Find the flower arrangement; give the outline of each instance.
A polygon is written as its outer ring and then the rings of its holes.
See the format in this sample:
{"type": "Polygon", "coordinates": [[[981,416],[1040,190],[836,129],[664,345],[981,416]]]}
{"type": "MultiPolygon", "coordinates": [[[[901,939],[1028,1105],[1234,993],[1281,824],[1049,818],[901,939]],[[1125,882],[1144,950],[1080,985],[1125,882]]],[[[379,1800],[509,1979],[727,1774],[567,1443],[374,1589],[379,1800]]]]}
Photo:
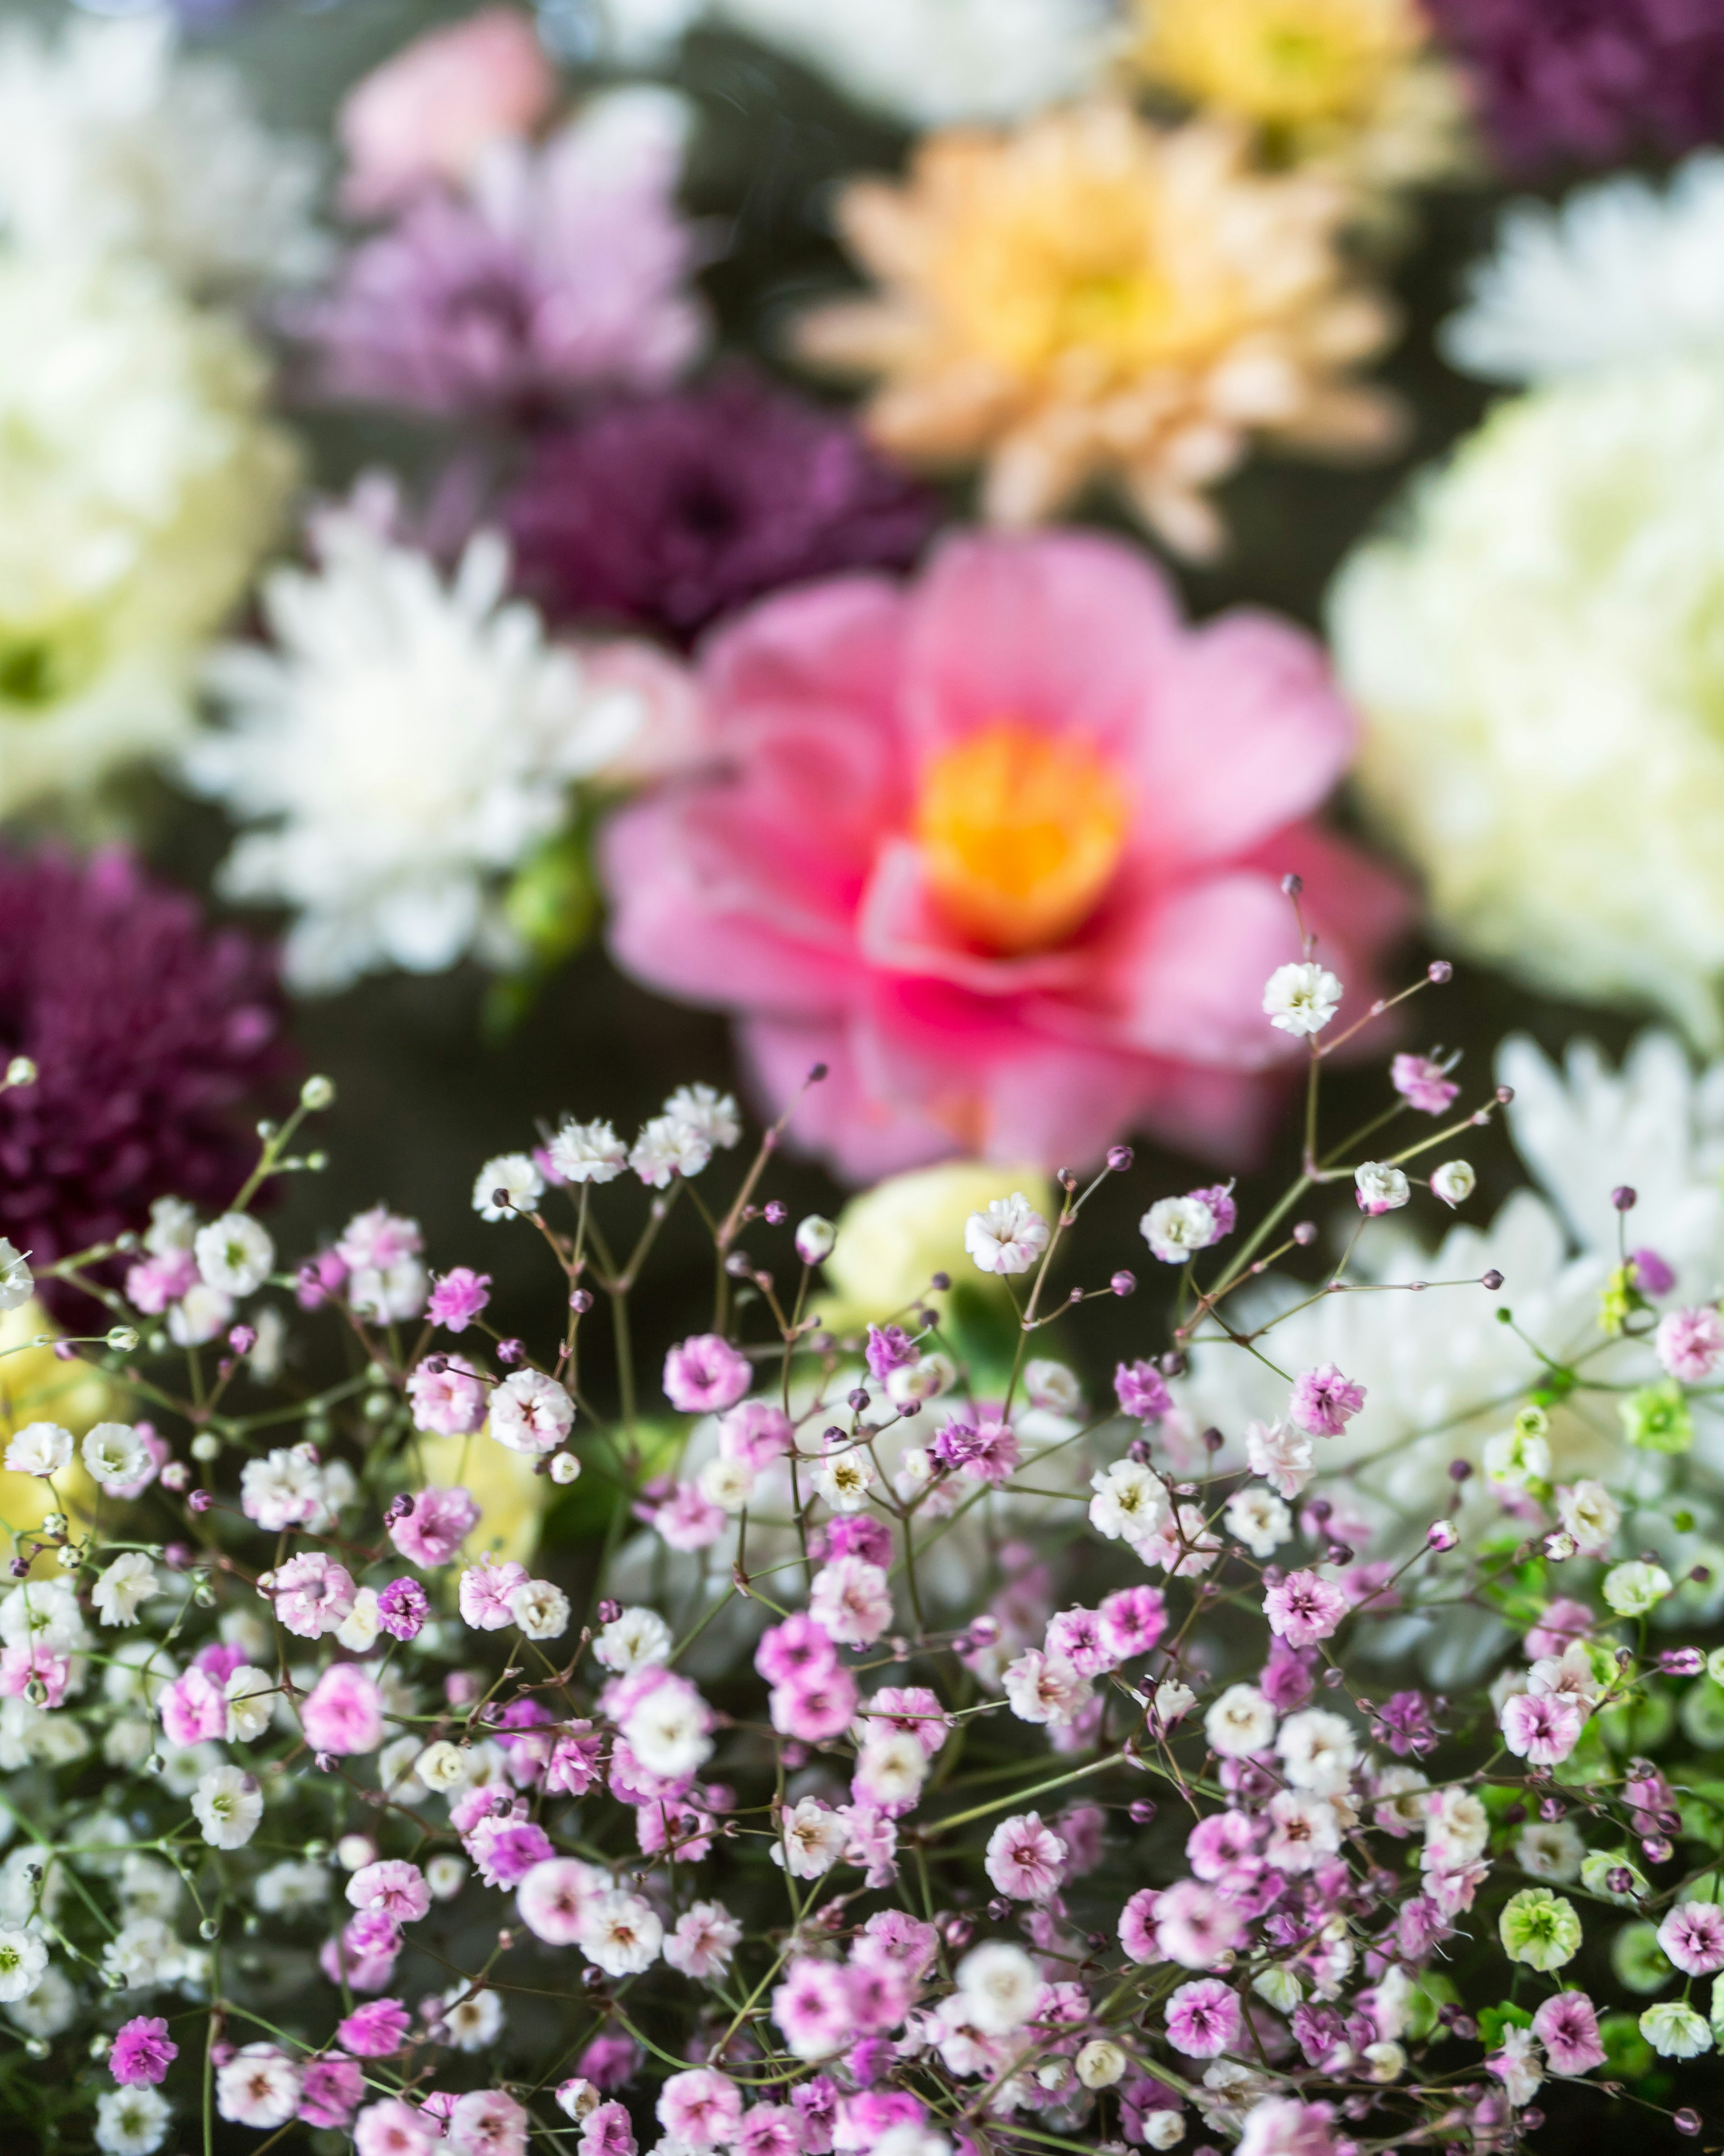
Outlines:
{"type": "MultiPolygon", "coordinates": [[[[1387,1111],[1352,1142],[1323,1138],[1319,1092],[1345,993],[1307,935],[1261,989],[1261,1024],[1299,1045],[1311,1105],[1300,1173],[1255,1224],[1219,1185],[1148,1203],[1142,1241],[1178,1278],[1167,1348],[1120,1364],[1102,1407],[1036,1336],[1137,1286],[1077,1255],[1095,1193],[1135,1168],[1117,1147],[1088,1183],[1065,1172],[1050,1214],[1015,1191],[970,1214],[966,1262],[1005,1287],[1013,1322],[998,1362],[973,1361],[946,1328],[946,1273],[856,1334],[828,1327],[821,1276],[844,1232],[770,1194],[777,1123],[721,1195],[709,1188],[743,1133],[732,1100],[685,1086],[629,1142],[606,1122],[566,1119],[542,1145],[484,1163],[473,1187],[482,1229],[534,1242],[565,1312],[546,1339],[516,1337],[475,1261],[428,1271],[418,1224],[380,1206],[299,1263],[285,1262],[250,1204],[266,1178],[316,1170],[300,1132],[334,1091],[314,1077],[223,1213],[163,1202],[151,1231],[33,1265],[0,1246],[8,1308],[52,1283],[106,1303],[110,1328],[61,1343],[104,1396],[88,1429],[12,1412],[4,1465],[48,1493],[0,1600],[0,1731],[13,1845],[0,1867],[0,2005],[35,2058],[67,2061],[33,2100],[111,2156],[146,2156],[196,2125],[339,2132],[363,2156],[522,2152],[541,2134],[586,2156],[726,2148],[754,2156],[1178,2145],[1196,2120],[1251,2156],[1338,2156],[1349,2147],[1502,2146],[1606,2076],[1651,2088],[1680,2135],[1701,2130],[1682,2076],[1722,2033],[1721,1789],[1690,1761],[1724,1726],[1724,1686],[1670,1568],[1631,1550],[1634,1457],[1681,1490],[1724,1363],[1724,1321],[1653,1248],[1619,1249],[1588,1339],[1534,1348],[1531,1380],[1492,1402],[1482,1479],[1460,1455],[1435,1501],[1370,1558],[1331,1462],[1373,1389],[1332,1361],[1299,1367],[1303,1313],[1398,1301],[1413,1284],[1355,1272],[1355,1253],[1416,1199],[1464,1206],[1473,1171],[1452,1148],[1492,1120],[1510,1088],[1469,1105],[1439,1060],[1398,1053],[1387,1111]],[[699,1209],[718,1260],[708,1325],[598,1395],[590,1331],[609,1303],[620,1343],[654,1243],[679,1201],[699,1209]],[[597,1564],[560,1580],[490,1543],[469,1469],[500,1453],[604,1521],[597,1564]],[[1200,1435],[1174,1394],[1228,1353],[1276,1377],[1270,1415],[1200,1435]],[[1440,1697],[1373,1658],[1454,1612],[1487,1629],[1440,1697]],[[1254,1305],[1267,1275],[1314,1246],[1309,1203],[1346,1186],[1357,1224],[1289,1309],[1254,1305]],[[327,1373],[281,1384],[280,1295],[337,1348],[327,1373]],[[1582,1460],[1552,1416],[1619,1408],[1629,1455],[1582,1460]],[[1650,1357],[1661,1374],[1624,1385],[1623,1356],[1650,1357]]],[[[1463,1308],[1503,1291],[1494,1268],[1417,1286],[1463,1308]]]]}

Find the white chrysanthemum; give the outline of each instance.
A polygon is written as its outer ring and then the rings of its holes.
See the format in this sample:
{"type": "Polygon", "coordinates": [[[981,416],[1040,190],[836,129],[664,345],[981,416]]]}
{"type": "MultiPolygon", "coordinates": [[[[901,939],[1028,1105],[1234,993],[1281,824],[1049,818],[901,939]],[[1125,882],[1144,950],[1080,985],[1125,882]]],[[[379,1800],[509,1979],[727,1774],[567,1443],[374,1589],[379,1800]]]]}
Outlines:
{"type": "Polygon", "coordinates": [[[61,259],[0,254],[0,818],[48,793],[92,785],[115,762],[177,747],[190,727],[189,690],[204,642],[244,589],[276,524],[295,468],[287,439],[264,421],[265,365],[234,324],[182,301],[146,270],[121,265],[80,269],[61,259]]]}
{"type": "Polygon", "coordinates": [[[1104,0],[715,0],[718,18],[828,76],[850,100],[920,129],[967,121],[1011,121],[1077,93],[1096,77],[1111,48],[1111,11],[1104,0]]]}
{"type": "Polygon", "coordinates": [[[123,21],[72,21],[53,42],[18,24],[0,38],[0,225],[16,246],[64,260],[116,255],[146,261],[198,295],[302,281],[320,270],[330,249],[311,220],[318,181],[318,156],[309,141],[269,134],[259,123],[240,76],[221,62],[179,54],[172,13],[164,11],[123,21]]]}
{"type": "Polygon", "coordinates": [[[1724,536],[1715,507],[1724,488],[1724,365],[1680,359],[1649,371],[1616,371],[1544,388],[1506,404],[1418,495],[1404,529],[1361,548],[1342,570],[1331,602],[1339,672],[1367,721],[1359,778],[1368,808],[1424,875],[1439,930],[1464,948],[1549,991],[1586,999],[1661,1004],[1709,1045],[1724,1041],[1717,988],[1724,972],[1724,858],[1715,840],[1724,812],[1724,643],[1716,633],[1724,536]]]}
{"type": "Polygon", "coordinates": [[[1495,253],[1474,267],[1469,277],[1469,305],[1444,325],[1439,341],[1451,362],[1467,372],[1503,382],[1535,382],[1620,364],[1644,364],[1688,351],[1724,352],[1724,155],[1707,150],[1688,158],[1662,190],[1639,175],[1621,174],[1578,188],[1557,208],[1527,200],[1510,204],[1501,218],[1495,253]]]}
{"type": "MultiPolygon", "coordinates": [[[[1724,1063],[1696,1078],[1675,1040],[1649,1031],[1616,1072],[1587,1043],[1576,1045],[1560,1070],[1524,1039],[1504,1045],[1497,1075],[1516,1091],[1507,1119],[1537,1188],[1516,1192],[1485,1229],[1455,1225],[1433,1253],[1385,1222],[1364,1237],[1353,1263],[1358,1278],[1384,1281],[1476,1280],[1493,1268],[1505,1277],[1501,1298],[1474,1286],[1325,1298],[1287,1319],[1264,1338],[1265,1351],[1283,1368],[1337,1364],[1366,1390],[1366,1405],[1339,1436],[1320,1440],[1326,1494],[1385,1533],[1384,1550],[1443,1514],[1454,1489],[1448,1467],[1459,1458],[1478,1468],[1511,1409],[1538,1382],[1542,1368],[1528,1340],[1567,1353],[1594,1339],[1599,1293],[1616,1264],[1620,1220],[1609,1193],[1625,1183],[1637,1191],[1631,1240],[1656,1250],[1677,1273],[1671,1305],[1716,1298],[1724,1278],[1724,1063]],[[1503,1301],[1514,1308],[1513,1328],[1496,1322],[1503,1301]]],[[[1593,1476],[1626,1496],[1624,1547],[1656,1551],[1673,1577],[1684,1578],[1724,1521],[1724,1416],[1695,1394],[1696,1447],[1683,1462],[1628,1448],[1615,1415],[1557,1405],[1547,1435],[1554,1481],[1578,1493],[1593,1476]],[[1693,1532],[1675,1528],[1665,1493],[1678,1465],[1687,1480],[1681,1506],[1696,1517],[1693,1532]]],[[[1180,1399],[1198,1422],[1216,1424],[1235,1446],[1248,1420],[1272,1416],[1285,1402],[1285,1383],[1252,1357],[1219,1342],[1198,1347],[1180,1399]]],[[[1623,1341],[1588,1361],[1588,1377],[1631,1386],[1661,1375],[1649,1343],[1623,1341]]],[[[1255,1326],[1299,1294],[1280,1283],[1241,1296],[1233,1320],[1255,1326]]],[[[1584,1526],[1609,1543],[1617,1522],[1592,1501],[1584,1497],[1584,1526]]],[[[1465,1626],[1434,1627],[1434,1652],[1464,1650],[1465,1626]]],[[[1702,1587],[1688,1584],[1671,1605],[1672,1621],[1695,1613],[1702,1587]]],[[[1478,1475],[1466,1487],[1479,1507],[1494,1512],[1495,1496],[1478,1475]]]]}
{"type": "Polygon", "coordinates": [[[210,675],[233,720],[228,731],[202,738],[187,759],[192,780],[241,819],[269,825],[242,837],[223,870],[223,888],[233,897],[285,902],[300,914],[285,946],[288,976],[302,990],[336,988],[380,968],[435,973],[475,948],[500,958],[513,950],[491,886],[567,819],[569,785],[610,763],[640,726],[643,706],[630,690],[598,685],[576,652],[549,644],[536,613],[505,598],[507,550],[495,533],[476,535],[447,583],[428,557],[390,542],[356,512],[323,516],[315,531],[320,568],[279,570],[264,584],[264,608],[278,649],[232,648],[218,655],[210,675]]]}

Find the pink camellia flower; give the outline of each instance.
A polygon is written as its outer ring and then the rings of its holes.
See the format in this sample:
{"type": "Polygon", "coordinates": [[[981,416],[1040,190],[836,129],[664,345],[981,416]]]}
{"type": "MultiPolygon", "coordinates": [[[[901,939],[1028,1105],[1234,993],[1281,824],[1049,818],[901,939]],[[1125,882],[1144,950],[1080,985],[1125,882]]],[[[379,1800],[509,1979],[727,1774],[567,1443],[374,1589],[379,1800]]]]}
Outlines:
{"type": "Polygon", "coordinates": [[[1045,1901],[1055,1892],[1064,1879],[1069,1850],[1065,1840],[1044,1825],[1039,1815],[1034,1812],[1007,1819],[993,1831],[987,1845],[984,1865],[989,1878],[999,1893],[1020,1900],[1045,1901]]]}
{"type": "Polygon", "coordinates": [[[337,1630],[353,1612],[356,1587],[348,1571],[319,1551],[297,1555],[265,1577],[277,1619],[286,1630],[299,1638],[315,1639],[337,1630]]]}
{"type": "Polygon", "coordinates": [[[1244,1926],[1238,1912],[1217,1890],[1198,1881],[1186,1878],[1160,1893],[1155,1907],[1155,1938],[1162,1956],[1193,1969],[1213,1969],[1240,1938],[1244,1926]]]}
{"type": "Polygon", "coordinates": [[[380,1911],[398,1923],[419,1921],[429,1912],[431,1891],[418,1865],[404,1860],[385,1860],[362,1866],[348,1881],[346,1897],[351,1907],[362,1911],[380,1911]]]}
{"type": "Polygon", "coordinates": [[[1670,1376],[1689,1384],[1704,1383],[1714,1374],[1724,1356],[1724,1317],[1716,1306],[1704,1306],[1669,1312],[1659,1321],[1652,1343],[1660,1363],[1670,1376]]]}
{"type": "Polygon", "coordinates": [[[1366,1389],[1346,1378],[1334,1364],[1327,1364],[1301,1373],[1295,1381],[1289,1410],[1290,1420],[1300,1430],[1316,1437],[1340,1435],[1350,1419],[1363,1407],[1366,1389]]]}
{"type": "Polygon", "coordinates": [[[364,2076],[356,2061],[338,2052],[331,2052],[320,2058],[306,2060],[302,2069],[299,2121],[330,2130],[346,2128],[364,2092],[364,2076]]]}
{"type": "Polygon", "coordinates": [[[407,1378],[407,1390],[416,1429],[445,1435],[469,1435],[482,1426],[490,1410],[490,1391],[468,1363],[459,1357],[439,1355],[418,1364],[407,1378]]]}
{"type": "Polygon", "coordinates": [[[531,2121],[526,2110],[504,2090],[470,2091],[456,2098],[449,2117],[445,2144],[451,2156],[526,2156],[531,2121]]]}
{"type": "Polygon", "coordinates": [[[387,1998],[372,2000],[346,2017],[337,2026],[337,2040],[348,2052],[360,2057],[385,2057],[401,2049],[413,2025],[410,2014],[400,2000],[387,1998]]]}
{"type": "Polygon", "coordinates": [[[1231,1989],[1218,1979],[1207,1978],[1182,1985],[1170,1996],[1166,2007],[1167,2040],[1177,2050],[1192,2057],[1217,2058],[1239,2044],[1243,2029],[1243,2016],[1239,1999],[1231,1989]]]}
{"type": "Polygon", "coordinates": [[[1272,1631],[1296,1649],[1312,1645],[1334,1634],[1349,1608],[1347,1597],[1339,1588],[1311,1570],[1290,1572],[1282,1582],[1265,1590],[1264,1609],[1272,1631]]]}
{"type": "Polygon", "coordinates": [[[879,1567],[854,1555],[836,1558],[814,1575],[809,1594],[809,1614],[834,1643],[853,1646],[868,1646],[878,1640],[890,1625],[894,1610],[886,1573],[879,1567]]]}
{"type": "Polygon", "coordinates": [[[531,134],[548,114],[557,95],[557,76],[529,18],[514,8],[493,5],[456,24],[425,33],[362,80],[344,100],[336,125],[348,164],[341,190],[343,208],[366,218],[399,207],[431,184],[461,182],[488,146],[500,138],[531,134]]]}
{"type": "Polygon", "coordinates": [[[1393,1056],[1391,1065],[1391,1081],[1396,1092],[1413,1107],[1430,1116],[1443,1113],[1458,1096],[1460,1087],[1447,1075],[1449,1066],[1428,1056],[1403,1052],[1393,1056]]]}
{"type": "Polygon", "coordinates": [[[328,1668],[299,1707],[305,1737],[316,1750],[347,1756],[363,1754],[376,1749],[383,1739],[382,1699],[375,1682],[358,1663],[340,1662],[328,1668]]]}
{"type": "Polygon", "coordinates": [[[655,2112],[668,2137],[694,2151],[727,2147],[735,2140],[742,2111],[742,2092],[727,2076],[710,2068],[698,2068],[671,2075],[660,2091],[655,2112]]]}
{"type": "Polygon", "coordinates": [[[1568,1693],[1531,1692],[1508,1697],[1501,1708],[1500,1724],[1508,1751],[1537,1767],[1552,1766],[1568,1758],[1578,1740],[1586,1719],[1585,1710],[1568,1693]]]}
{"type": "Polygon", "coordinates": [[[355,2156],[434,2156],[441,2137],[434,2123],[403,2099],[392,2097],[373,2103],[360,2112],[353,2125],[355,2156]]]}
{"type": "Polygon", "coordinates": [[[1543,2001],[1534,2012],[1532,2031],[1544,2049],[1552,2070],[1557,2074],[1581,2075],[1603,2062],[1607,2054],[1599,2037],[1597,2015],[1589,1997],[1583,1992],[1569,1990],[1543,2001]]]}
{"type": "Polygon", "coordinates": [[[414,1495],[408,1512],[388,1523],[390,1539],[402,1556],[428,1570],[442,1565],[454,1557],[481,1516],[480,1506],[464,1488],[433,1486],[414,1495]]]}
{"type": "Polygon", "coordinates": [[[228,1703],[224,1690],[203,1669],[193,1666],[163,1690],[157,1702],[165,1734],[171,1743],[185,1748],[226,1736],[228,1703]]]}
{"type": "Polygon", "coordinates": [[[462,1331],[488,1306],[492,1276],[480,1275],[466,1267],[455,1267],[433,1282],[425,1313],[429,1322],[454,1333],[462,1331]]]}
{"type": "Polygon", "coordinates": [[[958,535],[908,589],[869,574],[839,577],[767,599],[710,639],[699,662],[716,757],[707,775],[643,800],[611,821],[603,849],[615,953],[625,968],[659,989],[738,1014],[745,1054],[767,1099],[782,1106],[819,1060],[829,1075],[798,1109],[797,1132],[858,1180],[960,1151],[1050,1165],[1091,1159],[1129,1124],[1221,1153],[1249,1149],[1269,1103],[1263,1075],[1292,1048],[1263,1022],[1261,984],[1287,954],[1289,923],[1279,877],[1296,869],[1327,937],[1344,919],[1356,940],[1324,947],[1352,981],[1403,915],[1399,892],[1363,860],[1305,823],[1348,762],[1355,728],[1311,639],[1262,614],[1236,613],[1192,631],[1180,622],[1169,583],[1138,552],[1093,534],[958,535]]]}
{"type": "Polygon", "coordinates": [[[1711,1975],[1724,1969],[1724,1906],[1696,1901],[1681,1904],[1668,1913],[1659,1928],[1658,1943],[1674,1965],[1685,1974],[1692,1977],[1711,1975]]]}
{"type": "Polygon", "coordinates": [[[115,2081],[125,2087],[144,2083],[159,2085],[165,2080],[168,2067],[178,2053],[178,2047],[169,2036],[167,2020],[159,2016],[137,2016],[124,2023],[116,2032],[109,2051],[108,2067],[115,2081]]]}
{"type": "Polygon", "coordinates": [[[516,1589],[527,1584],[530,1577],[525,1567],[514,1560],[499,1561],[487,1552],[479,1563],[464,1569],[460,1577],[458,1594],[459,1612],[464,1622],[475,1630],[495,1630],[506,1628],[515,1622],[509,1600],[516,1589]]]}
{"type": "Polygon", "coordinates": [[[680,1413],[695,1414],[721,1411],[736,1404],[747,1392],[753,1372],[747,1358],[719,1335],[711,1333],[688,1337],[667,1353],[662,1380],[665,1397],[680,1413]]]}

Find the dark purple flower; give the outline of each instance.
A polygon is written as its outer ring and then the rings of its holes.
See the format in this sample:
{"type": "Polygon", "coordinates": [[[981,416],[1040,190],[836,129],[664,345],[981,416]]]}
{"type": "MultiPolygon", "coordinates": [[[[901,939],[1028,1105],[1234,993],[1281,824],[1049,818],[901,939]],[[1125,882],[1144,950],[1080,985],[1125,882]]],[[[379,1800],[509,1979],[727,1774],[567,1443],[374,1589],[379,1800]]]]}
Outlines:
{"type": "Polygon", "coordinates": [[[231,1198],[257,1152],[247,1110],[280,1068],[282,1006],[273,960],[260,944],[233,930],[211,933],[192,898],[152,880],[125,855],[107,851],[82,864],[55,850],[0,853],[0,1063],[22,1054],[38,1065],[37,1082],[0,1093],[0,1232],[41,1265],[145,1223],[151,1200],[169,1194],[217,1210],[231,1198]]]}
{"type": "Polygon", "coordinates": [[[413,1580],[404,1577],[393,1580],[379,1593],[377,1606],[379,1619],[384,1629],[395,1639],[408,1642],[418,1635],[429,1612],[428,1599],[423,1588],[413,1580]]]}
{"type": "Polygon", "coordinates": [[[1713,0],[1429,0],[1429,11],[1439,34],[1460,64],[1500,154],[1510,165],[1524,167],[1554,159],[1573,158],[1593,164],[1613,162],[1648,143],[1674,151],[1716,139],[1724,131],[1724,13],[1713,0]]]}
{"type": "Polygon", "coordinates": [[[555,619],[598,617],[655,627],[685,644],[710,621],[788,584],[854,567],[909,567],[933,527],[936,504],[928,490],[881,459],[849,419],[736,370],[693,390],[617,404],[538,445],[531,465],[502,507],[515,545],[519,583],[555,619]]]}

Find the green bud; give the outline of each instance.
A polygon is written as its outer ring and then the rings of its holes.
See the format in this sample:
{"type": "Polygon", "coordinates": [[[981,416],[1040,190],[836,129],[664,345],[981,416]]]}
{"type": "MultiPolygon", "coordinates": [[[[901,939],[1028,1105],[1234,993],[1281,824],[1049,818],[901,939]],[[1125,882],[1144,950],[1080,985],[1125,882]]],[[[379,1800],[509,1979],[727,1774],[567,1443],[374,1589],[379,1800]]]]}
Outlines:
{"type": "Polygon", "coordinates": [[[1666,1379],[1639,1390],[1621,1402],[1619,1410],[1629,1443],[1640,1449],[1670,1455],[1686,1453],[1691,1449],[1696,1432],[1684,1391],[1674,1379],[1666,1379]]]}
{"type": "Polygon", "coordinates": [[[1498,1924],[1501,1941],[1511,1960],[1523,1962],[1543,1973],[1562,1966],[1573,1958],[1583,1940],[1582,1923],[1571,1902],[1543,1888],[1530,1888],[1516,1893],[1504,1907],[1498,1924]]]}

